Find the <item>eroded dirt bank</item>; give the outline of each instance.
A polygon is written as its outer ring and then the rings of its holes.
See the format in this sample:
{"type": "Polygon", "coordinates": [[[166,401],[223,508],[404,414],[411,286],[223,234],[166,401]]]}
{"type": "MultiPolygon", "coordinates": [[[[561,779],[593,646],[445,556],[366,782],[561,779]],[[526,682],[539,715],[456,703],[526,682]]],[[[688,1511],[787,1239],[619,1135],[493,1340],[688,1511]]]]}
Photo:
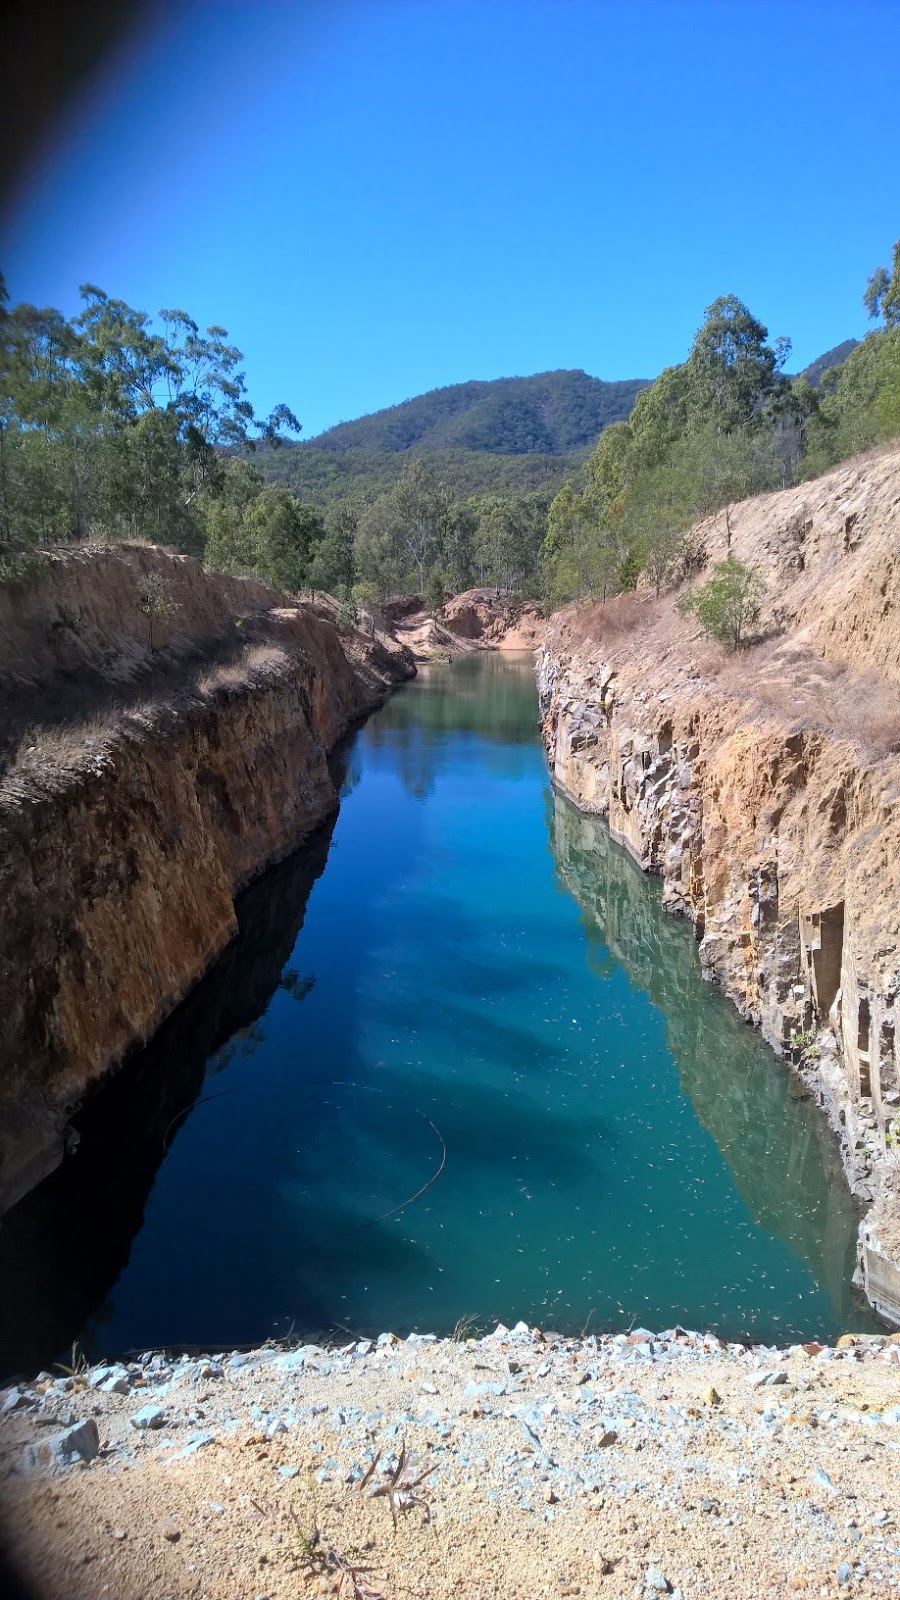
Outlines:
{"type": "Polygon", "coordinates": [[[69,1377],[45,1375],[0,1394],[0,1487],[9,1544],[43,1600],[201,1596],[209,1600],[289,1600],[301,1594],[441,1600],[554,1600],[558,1597],[772,1600],[894,1595],[900,1586],[898,1481],[900,1344],[895,1340],[847,1336],[836,1347],[746,1348],[680,1329],[573,1340],[519,1326],[477,1341],[381,1340],[197,1358],[153,1355],[69,1377]]]}
{"type": "Polygon", "coordinates": [[[543,732],[554,781],[584,810],[601,813],[641,866],[662,874],[666,908],[693,921],[704,971],[793,1063],[823,1104],[841,1141],[847,1175],[855,1192],[874,1203],[861,1229],[860,1266],[867,1295],[880,1311],[900,1323],[900,1168],[893,1139],[900,1098],[896,1007],[900,986],[900,670],[897,653],[900,571],[900,455],[895,449],[843,467],[808,486],[748,502],[693,530],[695,561],[707,565],[727,551],[758,566],[769,584],[758,645],[730,660],[677,616],[672,600],[629,595],[587,612],[571,610],[556,619],[537,658],[543,732]]]}
{"type": "Polygon", "coordinates": [[[411,649],[417,661],[450,660],[456,656],[482,650],[511,652],[534,650],[543,638],[546,624],[537,601],[515,599],[488,588],[476,588],[456,594],[434,614],[428,611],[421,596],[410,597],[387,607],[393,633],[411,649]]]}
{"type": "Polygon", "coordinates": [[[7,765],[0,786],[0,1005],[4,1019],[0,1074],[0,1206],[11,1204],[61,1159],[67,1115],[88,1087],[149,1036],[211,964],[236,932],[234,896],[255,874],[292,851],[338,803],[326,756],[346,729],[415,669],[409,654],[386,635],[338,632],[326,602],[315,610],[254,584],[207,575],[197,562],[147,547],[122,547],[58,556],[12,610],[0,655],[7,765]]]}

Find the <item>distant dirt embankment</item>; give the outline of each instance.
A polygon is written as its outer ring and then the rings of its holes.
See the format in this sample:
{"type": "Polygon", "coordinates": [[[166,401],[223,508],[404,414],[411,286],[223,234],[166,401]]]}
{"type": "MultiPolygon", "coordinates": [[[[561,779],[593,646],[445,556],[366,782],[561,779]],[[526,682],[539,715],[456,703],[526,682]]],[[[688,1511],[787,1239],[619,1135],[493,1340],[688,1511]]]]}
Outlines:
{"type": "Polygon", "coordinates": [[[854,1192],[873,1205],[861,1228],[860,1277],[873,1304],[900,1323],[900,1003],[900,453],[896,448],[844,465],[816,482],[746,502],[692,530],[694,557],[704,568],[730,553],[761,570],[768,587],[757,644],[730,658],[678,615],[673,599],[626,595],[594,608],[570,608],[554,619],[539,661],[543,734],[555,782],[583,809],[608,815],[611,830],[645,869],[662,874],[666,907],[693,920],[704,972],[795,1066],[829,1113],[854,1192]]]}
{"type": "Polygon", "coordinates": [[[68,1114],[87,1088],[150,1035],[234,936],[236,892],[266,866],[290,853],[339,804],[326,756],[349,727],[415,670],[410,653],[385,634],[337,631],[333,602],[308,607],[252,582],[209,575],[196,561],[148,546],[121,546],[49,555],[19,593],[0,592],[0,707],[2,714],[0,797],[0,1006],[4,1019],[0,1063],[0,1208],[10,1204],[59,1162],[68,1114]]]}

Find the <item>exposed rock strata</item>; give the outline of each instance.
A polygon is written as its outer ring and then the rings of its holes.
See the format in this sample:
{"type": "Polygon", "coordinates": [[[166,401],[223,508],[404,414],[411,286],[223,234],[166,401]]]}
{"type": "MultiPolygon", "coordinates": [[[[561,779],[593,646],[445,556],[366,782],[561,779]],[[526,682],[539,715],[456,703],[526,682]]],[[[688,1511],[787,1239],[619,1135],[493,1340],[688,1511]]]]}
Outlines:
{"type": "MultiPolygon", "coordinates": [[[[662,873],[666,909],[692,919],[704,972],[810,1081],[839,1136],[850,1187],[874,1205],[861,1229],[860,1264],[867,1294],[881,1311],[900,1323],[900,1176],[891,1132],[900,1104],[896,1015],[900,981],[900,761],[828,726],[829,679],[821,680],[819,715],[792,716],[791,697],[812,692],[808,662],[828,658],[850,674],[874,668],[896,675],[896,555],[900,537],[900,457],[894,452],[831,474],[814,485],[751,502],[731,514],[731,548],[741,559],[757,561],[771,582],[768,624],[793,622],[797,629],[765,657],[767,678],[757,684],[753,653],[720,675],[706,648],[665,608],[650,609],[651,622],[605,638],[602,607],[593,623],[565,614],[550,633],[537,661],[543,732],[554,781],[583,809],[608,816],[610,829],[645,870],[662,873]],[[793,566],[799,515],[803,524],[803,562],[793,566]],[[781,699],[771,695],[774,672],[780,674],[781,699]]],[[[696,529],[698,544],[719,557],[717,524],[696,529]]],[[[859,678],[861,709],[871,683],[859,678]]]]}
{"type": "Polygon", "coordinates": [[[444,607],[441,616],[448,629],[458,638],[476,641],[483,648],[506,650],[534,649],[539,643],[546,629],[538,602],[528,600],[522,601],[499,595],[491,588],[477,588],[455,595],[444,607]]]}
{"type": "MultiPolygon", "coordinates": [[[[154,566],[178,594],[194,589],[179,615],[182,656],[190,655],[191,604],[211,621],[201,644],[208,650],[228,631],[231,653],[226,664],[183,682],[177,694],[126,708],[88,733],[39,728],[27,736],[23,751],[0,787],[0,1005],[4,1019],[0,1064],[0,1203],[9,1205],[59,1161],[67,1114],[88,1087],[150,1035],[217,957],[237,930],[233,897],[255,875],[293,850],[338,803],[326,755],[352,723],[382,699],[389,685],[414,672],[410,657],[383,637],[341,639],[330,619],[257,586],[213,578],[192,561],[143,550],[131,575],[132,587],[154,566]]],[[[107,616],[102,626],[111,660],[139,655],[143,617],[133,595],[120,603],[124,626],[116,634],[107,616]],[[127,626],[137,637],[129,650],[127,626]]],[[[99,552],[92,588],[79,555],[71,568],[101,610],[106,566],[114,565],[114,588],[128,594],[129,553],[99,552]]],[[[34,649],[35,705],[53,698],[52,670],[34,649]]],[[[81,665],[84,676],[103,676],[95,654],[81,665]]],[[[74,636],[80,645],[91,623],[74,636]]]]}

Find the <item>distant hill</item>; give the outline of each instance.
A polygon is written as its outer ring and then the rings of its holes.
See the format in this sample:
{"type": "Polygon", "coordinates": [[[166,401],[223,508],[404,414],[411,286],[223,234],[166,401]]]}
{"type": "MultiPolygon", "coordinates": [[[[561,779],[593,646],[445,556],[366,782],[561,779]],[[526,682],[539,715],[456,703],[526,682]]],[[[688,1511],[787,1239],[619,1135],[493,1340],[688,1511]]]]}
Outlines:
{"type": "Polygon", "coordinates": [[[308,441],[254,452],[253,461],[268,481],[284,481],[299,498],[322,507],[347,496],[368,503],[397,482],[412,455],[424,461],[456,498],[496,489],[553,492],[578,469],[605,426],[628,417],[638,391],[650,380],[603,381],[578,370],[562,370],[527,377],[468,382],[438,389],[351,422],[343,422],[308,441]]]}
{"type": "Polygon", "coordinates": [[[823,373],[831,367],[838,365],[843,362],[860,341],[850,338],[837,345],[814,360],[800,375],[805,376],[813,387],[818,387],[823,373]]]}
{"type": "MultiPolygon", "coordinates": [[[[367,504],[396,483],[412,457],[423,460],[457,499],[496,489],[553,494],[568,477],[575,477],[604,427],[628,418],[638,392],[651,380],[637,379],[608,383],[579,370],[560,370],[530,376],[466,382],[437,389],[353,421],[340,423],[306,442],[256,450],[252,459],[267,481],[284,481],[299,498],[320,507],[347,497],[367,504]]],[[[817,358],[803,372],[815,386],[825,370],[845,359],[858,342],[850,338],[817,358]]]]}
{"type": "Polygon", "coordinates": [[[638,392],[648,380],[603,381],[580,370],[560,370],[531,376],[469,382],[443,387],[353,421],[341,423],[309,441],[312,447],[342,450],[350,448],[392,452],[460,449],[508,455],[525,454],[561,455],[593,443],[608,423],[627,419],[638,392]]]}

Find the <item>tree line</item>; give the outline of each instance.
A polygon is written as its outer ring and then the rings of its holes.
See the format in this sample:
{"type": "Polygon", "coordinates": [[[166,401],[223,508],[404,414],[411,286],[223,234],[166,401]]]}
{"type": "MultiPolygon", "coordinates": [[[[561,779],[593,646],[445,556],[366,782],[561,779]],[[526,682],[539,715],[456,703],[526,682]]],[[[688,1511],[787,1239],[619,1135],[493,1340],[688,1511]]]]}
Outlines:
{"type": "Polygon", "coordinates": [[[241,355],[220,326],[201,329],[184,311],[161,311],[156,321],[91,285],[82,288],[82,311],[70,320],[54,309],[7,305],[0,279],[0,350],[4,379],[0,401],[0,571],[14,578],[35,548],[76,539],[144,537],[199,556],[214,570],[251,575],[288,590],[326,590],[350,606],[378,607],[398,593],[420,592],[434,608],[449,594],[477,584],[542,597],[547,608],[584,596],[604,598],[642,582],[656,591],[691,570],[687,530],[700,516],[720,514],[730,546],[731,507],[752,493],[793,483],[875,443],[900,435],[900,240],[889,269],[881,267],[870,279],[864,301],[877,327],[816,385],[784,374],[791,342],[775,339],[735,295],[710,305],[685,362],[667,369],[638,395],[628,420],[605,427],[581,471],[562,485],[495,486],[460,495],[422,460],[414,457],[376,497],[352,494],[317,508],[262,472],[253,451],[264,445],[266,457],[301,426],[286,404],[259,420],[248,402],[241,355]]]}
{"type": "Polygon", "coordinates": [[[815,386],[805,376],[790,380],[783,371],[792,346],[787,338],[769,342],[768,331],[735,295],[718,299],[708,308],[685,363],[667,369],[639,395],[628,421],[606,428],[588,460],[581,482],[569,479],[551,503],[542,566],[543,593],[549,606],[584,596],[602,598],[634,586],[642,576],[658,594],[665,583],[688,574],[692,556],[686,533],[695,520],[713,514],[722,515],[729,554],[732,505],[748,496],[812,477],[852,454],[900,434],[900,241],[894,246],[892,269],[880,268],[871,277],[863,300],[877,327],[815,386]]]}

